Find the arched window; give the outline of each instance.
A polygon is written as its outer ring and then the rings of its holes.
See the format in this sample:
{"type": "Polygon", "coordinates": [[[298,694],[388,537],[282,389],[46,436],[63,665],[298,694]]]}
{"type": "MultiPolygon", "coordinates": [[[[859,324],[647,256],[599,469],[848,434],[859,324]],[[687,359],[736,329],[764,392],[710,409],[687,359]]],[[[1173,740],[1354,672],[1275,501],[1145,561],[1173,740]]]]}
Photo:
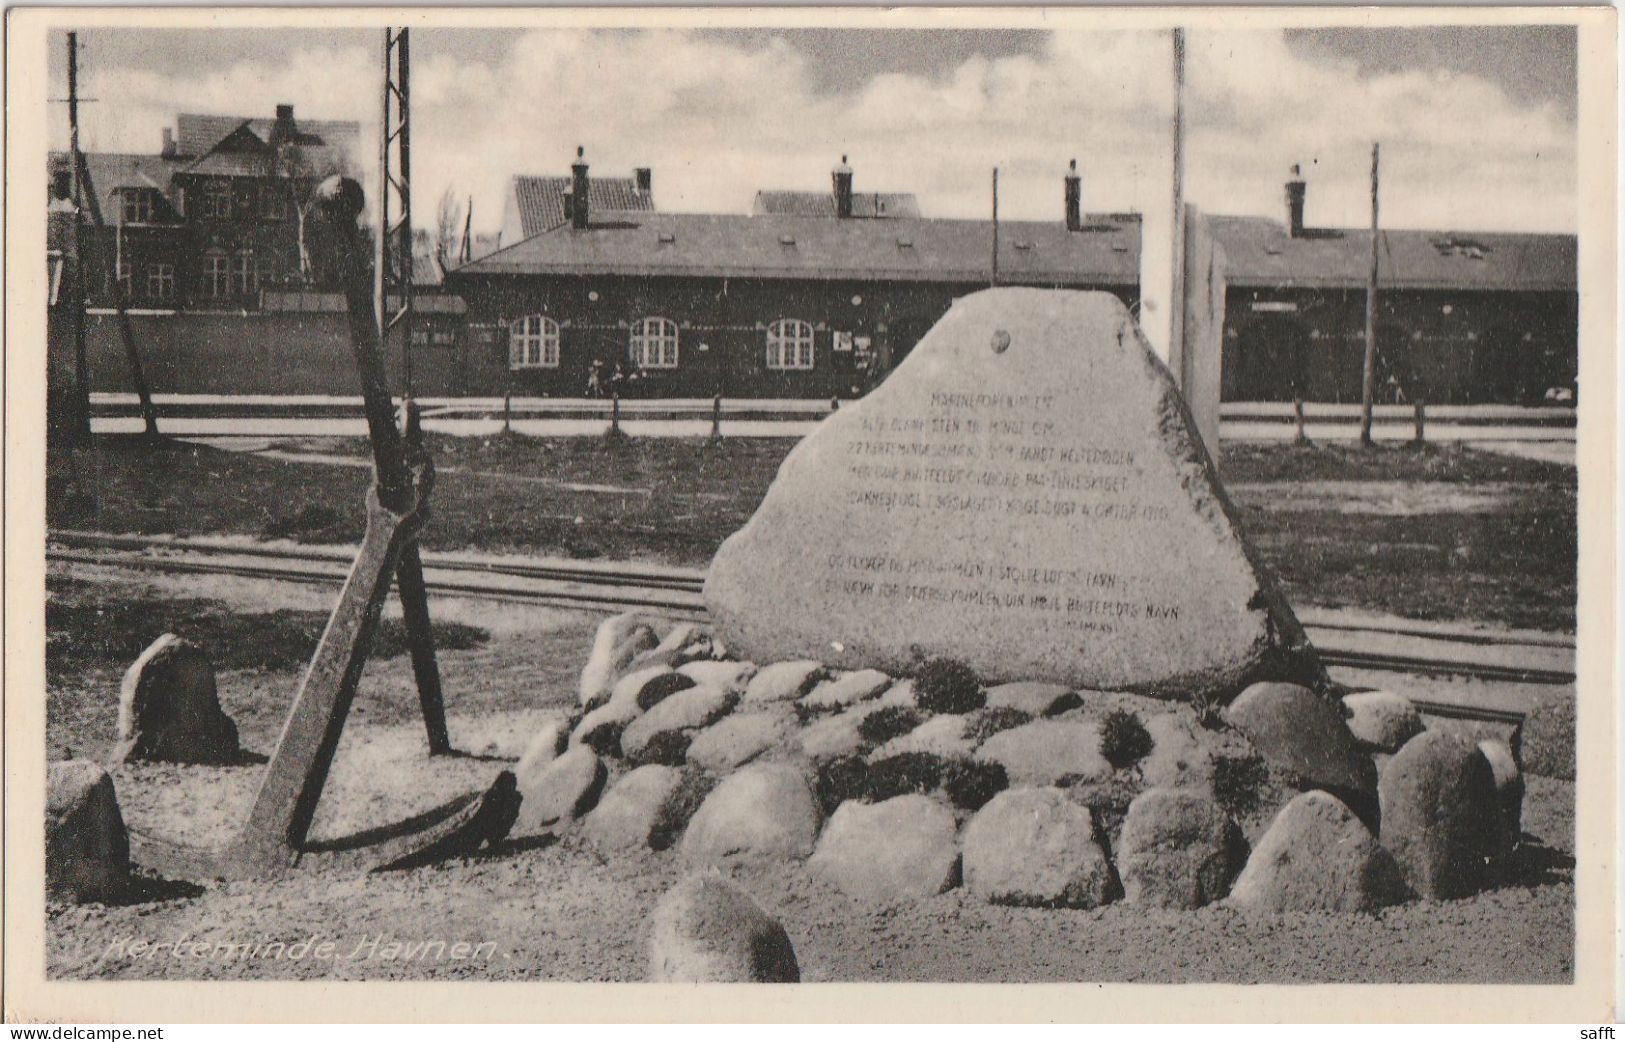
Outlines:
{"type": "Polygon", "coordinates": [[[678,328],[675,322],[662,317],[647,317],[635,323],[632,328],[630,344],[631,359],[636,366],[647,369],[658,368],[676,368],[678,364],[678,328]]]}
{"type": "Polygon", "coordinates": [[[767,347],[766,364],[769,369],[784,370],[811,370],[814,365],[814,331],[811,324],[797,319],[780,319],[769,326],[767,333],[767,347]]]}
{"type": "Polygon", "coordinates": [[[543,368],[558,368],[560,355],[560,328],[554,320],[543,315],[528,315],[510,323],[509,341],[510,355],[510,369],[543,368]]]}

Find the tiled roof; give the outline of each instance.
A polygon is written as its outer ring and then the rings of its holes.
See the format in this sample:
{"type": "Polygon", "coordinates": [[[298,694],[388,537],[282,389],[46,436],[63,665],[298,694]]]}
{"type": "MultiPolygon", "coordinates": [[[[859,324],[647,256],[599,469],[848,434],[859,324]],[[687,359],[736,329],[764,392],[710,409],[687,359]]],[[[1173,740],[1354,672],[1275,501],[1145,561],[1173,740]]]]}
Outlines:
{"type": "MultiPolygon", "coordinates": [[[[1575,290],[1577,283],[1577,247],[1574,235],[1441,231],[1394,229],[1380,231],[1379,285],[1394,288],[1479,290],[1575,290]]],[[[1292,238],[1284,225],[1266,218],[1214,216],[1213,231],[1224,252],[1227,278],[1231,285],[1254,287],[1364,288],[1370,269],[1371,235],[1369,229],[1310,229],[1304,237],[1292,238]]]]}
{"type": "MultiPolygon", "coordinates": [[[[810,220],[800,217],[684,214],[649,212],[598,213],[587,230],[561,226],[463,266],[453,274],[610,274],[634,276],[678,276],[914,280],[976,282],[989,278],[991,227],[988,221],[905,218],[882,222],[861,220],[810,220]]],[[[1061,222],[1001,222],[999,263],[1001,278],[1014,282],[1131,286],[1139,284],[1141,226],[1138,216],[1090,217],[1087,230],[1070,233],[1061,222]]]]}
{"type": "MultiPolygon", "coordinates": [[[[182,164],[156,155],[93,152],[84,154],[92,185],[104,203],[116,189],[131,187],[150,188],[167,193],[170,176],[182,164]]],[[[52,152],[49,156],[48,165],[51,172],[71,169],[71,164],[67,152],[52,152]]]]}
{"type": "MultiPolygon", "coordinates": [[[[226,137],[244,125],[262,142],[269,139],[274,119],[182,113],[177,116],[176,135],[176,150],[179,156],[195,159],[205,155],[226,137]]],[[[361,155],[360,124],[354,121],[296,119],[294,124],[302,137],[319,139],[321,147],[333,150],[355,163],[361,155]]]]}
{"type": "MultiPolygon", "coordinates": [[[[836,212],[834,192],[819,192],[776,190],[761,190],[756,193],[751,212],[756,215],[789,215],[835,218],[836,212]]],[[[886,192],[853,192],[853,217],[920,218],[921,212],[914,193],[886,192]]]]}
{"type": "MultiPolygon", "coordinates": [[[[511,210],[517,206],[517,213],[505,215],[504,228],[506,234],[522,240],[558,227],[566,221],[564,198],[571,191],[572,179],[568,176],[541,176],[515,175],[507,205],[511,210]]],[[[589,182],[589,211],[653,211],[652,195],[638,192],[634,178],[606,177],[590,177],[589,182]]]]}

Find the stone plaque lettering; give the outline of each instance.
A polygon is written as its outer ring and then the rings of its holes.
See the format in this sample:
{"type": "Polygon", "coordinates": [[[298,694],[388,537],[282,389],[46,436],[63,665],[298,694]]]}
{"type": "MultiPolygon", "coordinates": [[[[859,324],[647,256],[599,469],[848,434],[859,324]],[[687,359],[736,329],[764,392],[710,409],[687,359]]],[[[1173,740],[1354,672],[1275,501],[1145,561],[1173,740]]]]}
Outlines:
{"type": "Polygon", "coordinates": [[[728,645],[758,662],[811,656],[839,666],[906,672],[926,656],[949,655],[965,661],[989,681],[1029,679],[1169,695],[1230,689],[1265,675],[1319,673],[1299,625],[1254,563],[1176,389],[1119,300],[1107,294],[1005,288],[961,298],[880,388],[832,416],[790,454],[754,518],[722,546],[707,577],[706,602],[728,645]]]}

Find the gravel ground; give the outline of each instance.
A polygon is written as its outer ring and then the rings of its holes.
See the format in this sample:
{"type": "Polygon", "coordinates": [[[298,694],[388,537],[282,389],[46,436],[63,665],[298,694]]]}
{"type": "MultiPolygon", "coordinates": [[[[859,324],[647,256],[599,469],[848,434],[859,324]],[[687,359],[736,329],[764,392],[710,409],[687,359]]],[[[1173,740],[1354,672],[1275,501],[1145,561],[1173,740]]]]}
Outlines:
{"type": "MultiPolygon", "coordinates": [[[[961,890],[887,907],[865,906],[830,889],[794,865],[739,873],[738,880],[787,927],[808,981],[1564,982],[1574,973],[1573,784],[1532,776],[1523,821],[1534,843],[1520,882],[1458,902],[1401,905],[1374,916],[1246,916],[1218,907],[1187,914],[1116,905],[1090,911],[1021,909],[984,905],[961,890]]],[[[659,896],[685,873],[671,851],[608,864],[573,834],[557,842],[405,871],[369,875],[315,857],[283,880],[197,886],[150,880],[145,901],[118,906],[52,906],[47,917],[47,971],[52,978],[641,980],[645,977],[648,916],[659,896]],[[182,944],[182,953],[131,950],[134,942],[182,944]]],[[[517,753],[541,719],[563,712],[597,620],[593,616],[485,602],[435,601],[436,617],[486,628],[492,637],[484,647],[442,654],[454,742],[468,757],[430,761],[424,754],[409,665],[404,655],[369,667],[312,834],[332,838],[405,816],[485,783],[517,753]]],[[[193,843],[219,842],[243,818],[258,768],[121,768],[114,777],[130,826],[193,843]]],[[[69,752],[100,759],[112,741],[119,669],[107,664],[53,677],[47,739],[54,758],[69,752]]],[[[220,675],[221,700],[241,725],[245,747],[270,752],[298,673],[229,671],[220,675]]],[[[110,597],[122,590],[211,597],[255,611],[325,602],[324,592],[258,581],[118,580],[104,574],[110,597]]]]}

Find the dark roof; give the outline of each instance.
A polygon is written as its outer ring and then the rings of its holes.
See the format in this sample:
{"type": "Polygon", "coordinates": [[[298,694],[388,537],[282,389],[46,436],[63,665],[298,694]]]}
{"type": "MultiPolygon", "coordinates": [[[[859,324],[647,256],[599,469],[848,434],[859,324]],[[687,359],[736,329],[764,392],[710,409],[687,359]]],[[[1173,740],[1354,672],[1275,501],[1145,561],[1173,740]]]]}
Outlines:
{"type": "MultiPolygon", "coordinates": [[[[917,280],[977,283],[989,277],[991,226],[987,221],[908,218],[884,221],[812,220],[801,217],[599,212],[588,229],[556,228],[458,268],[454,274],[535,274],[917,280]]],[[[1000,274],[1011,281],[1129,286],[1138,285],[1141,228],[1138,216],[1091,217],[1086,231],[1070,232],[1059,222],[1001,222],[1000,274]]]]}
{"type": "MultiPolygon", "coordinates": [[[[1393,229],[1380,231],[1379,285],[1397,288],[1461,290],[1575,290],[1577,283],[1577,241],[1574,235],[1393,229]]],[[[1214,216],[1213,233],[1224,251],[1228,283],[1245,287],[1364,288],[1369,275],[1371,248],[1370,229],[1309,229],[1303,237],[1292,238],[1284,225],[1264,217],[1214,216]]]]}
{"type": "MultiPolygon", "coordinates": [[[[566,221],[564,198],[572,190],[571,176],[540,176],[516,175],[513,179],[509,206],[517,205],[518,227],[509,231],[524,239],[558,227],[566,221]]],[[[588,194],[589,211],[653,211],[652,195],[638,192],[634,178],[608,177],[590,177],[588,194]]]]}
{"type": "MultiPolygon", "coordinates": [[[[121,188],[147,188],[167,193],[171,174],[181,165],[177,162],[157,155],[91,152],[85,154],[86,165],[94,188],[100,199],[107,200],[113,192],[121,188]]],[[[48,165],[51,172],[72,169],[67,152],[50,152],[48,165]]]]}
{"type": "MultiPolygon", "coordinates": [[[[245,125],[260,142],[269,141],[274,119],[182,113],[177,116],[176,135],[176,151],[179,156],[195,159],[204,156],[234,132],[245,125]]],[[[359,161],[361,140],[359,122],[352,121],[295,119],[301,144],[334,150],[352,163],[359,161]]]]}
{"type": "MultiPolygon", "coordinates": [[[[818,192],[779,190],[761,190],[756,193],[751,212],[756,215],[787,215],[835,218],[836,212],[834,192],[818,192]]],[[[914,193],[886,192],[853,192],[853,216],[864,218],[884,217],[889,218],[920,218],[921,212],[914,193]]]]}

